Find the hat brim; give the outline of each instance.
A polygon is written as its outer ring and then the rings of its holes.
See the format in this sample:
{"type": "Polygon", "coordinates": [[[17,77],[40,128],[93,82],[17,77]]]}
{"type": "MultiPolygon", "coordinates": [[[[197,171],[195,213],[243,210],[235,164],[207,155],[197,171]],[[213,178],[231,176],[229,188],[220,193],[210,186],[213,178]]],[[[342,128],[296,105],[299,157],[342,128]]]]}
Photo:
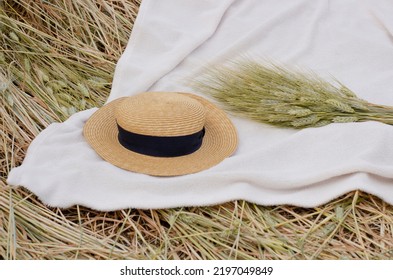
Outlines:
{"type": "Polygon", "coordinates": [[[207,169],[216,165],[226,158],[233,154],[237,147],[237,135],[236,130],[232,123],[223,111],[204,98],[192,94],[180,93],[195,99],[206,107],[205,134],[201,147],[195,152],[189,155],[174,157],[154,157],[141,154],[128,150],[119,143],[118,138],[118,129],[114,114],[114,110],[119,103],[123,101],[126,97],[117,99],[107,104],[95,112],[88,120],[84,126],[83,133],[87,141],[96,152],[106,161],[125,170],[157,176],[174,176],[195,173],[207,169]]]}

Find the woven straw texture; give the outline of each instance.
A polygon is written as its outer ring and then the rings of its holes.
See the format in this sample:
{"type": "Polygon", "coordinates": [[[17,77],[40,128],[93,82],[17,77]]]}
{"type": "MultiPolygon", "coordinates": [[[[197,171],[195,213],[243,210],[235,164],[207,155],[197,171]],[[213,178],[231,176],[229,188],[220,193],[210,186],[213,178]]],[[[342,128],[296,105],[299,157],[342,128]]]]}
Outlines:
{"type": "Polygon", "coordinates": [[[150,92],[139,94],[134,97],[128,98],[121,102],[114,112],[117,123],[123,128],[128,131],[144,135],[155,136],[179,136],[192,134],[199,131],[203,128],[206,116],[206,111],[204,106],[193,97],[180,94],[163,92],[150,92]]]}
{"type": "Polygon", "coordinates": [[[235,128],[224,112],[203,98],[190,94],[168,93],[144,93],[133,97],[117,99],[109,103],[93,114],[84,127],[84,135],[88,142],[103,159],[121,168],[135,172],[158,176],[174,176],[195,173],[209,168],[217,164],[233,153],[237,146],[237,136],[235,128]],[[205,126],[205,134],[201,147],[195,152],[189,155],[174,157],[156,157],[140,154],[126,149],[119,143],[116,119],[123,128],[135,133],[154,136],[180,136],[195,133],[205,126]],[[132,118],[137,115],[141,118],[132,118]]]}

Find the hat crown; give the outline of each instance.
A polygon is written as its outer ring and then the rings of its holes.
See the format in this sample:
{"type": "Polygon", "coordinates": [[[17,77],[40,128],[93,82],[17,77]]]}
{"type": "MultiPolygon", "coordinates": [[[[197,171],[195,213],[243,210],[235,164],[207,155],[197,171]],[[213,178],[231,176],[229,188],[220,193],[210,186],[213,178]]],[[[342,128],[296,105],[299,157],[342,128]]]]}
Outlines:
{"type": "Polygon", "coordinates": [[[158,136],[176,136],[189,135],[201,131],[204,125],[206,113],[205,108],[201,103],[194,99],[178,93],[156,92],[149,92],[126,98],[119,104],[115,110],[115,117],[118,125],[127,131],[143,135],[158,136]]]}

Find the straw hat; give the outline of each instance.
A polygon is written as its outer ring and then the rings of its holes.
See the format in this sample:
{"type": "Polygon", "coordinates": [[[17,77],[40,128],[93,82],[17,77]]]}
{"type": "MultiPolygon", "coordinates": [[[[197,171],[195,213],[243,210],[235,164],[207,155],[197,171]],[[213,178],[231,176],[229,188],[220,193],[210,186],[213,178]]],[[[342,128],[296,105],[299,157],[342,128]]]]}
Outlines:
{"type": "Polygon", "coordinates": [[[237,146],[237,134],[235,128],[224,112],[202,97],[186,93],[162,92],[146,92],[130,97],[119,98],[107,104],[93,114],[85,124],[83,132],[86,139],[93,149],[106,161],[116,166],[130,171],[158,176],[171,176],[188,174],[198,172],[209,168],[219,163],[234,152],[237,146]]]}

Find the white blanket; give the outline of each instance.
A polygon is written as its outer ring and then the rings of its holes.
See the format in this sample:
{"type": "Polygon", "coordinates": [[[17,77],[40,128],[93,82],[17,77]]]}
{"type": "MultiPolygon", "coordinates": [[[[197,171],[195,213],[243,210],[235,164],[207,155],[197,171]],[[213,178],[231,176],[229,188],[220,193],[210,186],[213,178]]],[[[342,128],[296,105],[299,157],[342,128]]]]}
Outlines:
{"type": "MultiPolygon", "coordinates": [[[[162,178],[125,171],[103,161],[85,141],[82,134],[83,124],[97,108],[77,113],[63,123],[52,124],[36,137],[29,148],[23,164],[9,172],[8,184],[24,186],[36,194],[46,204],[59,207],[67,207],[77,204],[100,210],[113,210],[125,208],[158,208],[211,205],[238,199],[242,199],[264,205],[287,204],[311,207],[327,202],[347,192],[357,189],[372,193],[393,205],[393,126],[375,122],[337,124],[301,130],[281,129],[230,116],[239,132],[239,147],[235,154],[211,169],[190,175],[162,178]]],[[[334,76],[364,99],[374,103],[393,105],[393,2],[389,0],[278,0],[168,0],[162,1],[144,0],[142,4],[127,47],[117,64],[111,93],[108,101],[145,91],[176,91],[193,92],[188,83],[199,74],[208,63],[221,63],[245,54],[249,57],[264,58],[289,65],[296,65],[310,69],[325,77],[334,76]]]]}

